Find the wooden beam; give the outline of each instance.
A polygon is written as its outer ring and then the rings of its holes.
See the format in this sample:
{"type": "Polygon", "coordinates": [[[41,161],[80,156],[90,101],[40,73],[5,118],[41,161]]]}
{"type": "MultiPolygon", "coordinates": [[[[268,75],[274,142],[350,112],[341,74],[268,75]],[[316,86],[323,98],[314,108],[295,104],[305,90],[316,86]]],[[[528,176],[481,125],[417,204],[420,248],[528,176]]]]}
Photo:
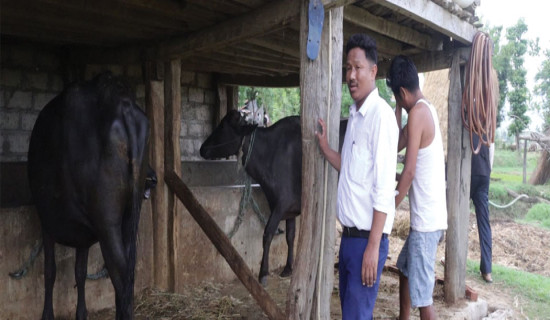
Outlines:
{"type": "Polygon", "coordinates": [[[276,304],[265,290],[259,283],[240,255],[232,245],[229,239],[208,213],[197,200],[191,191],[174,171],[168,171],[165,176],[165,182],[183,204],[216,248],[225,259],[239,279],[252,295],[262,309],[270,319],[285,319],[284,313],[280,311],[276,304]]]}
{"type": "Polygon", "coordinates": [[[287,308],[289,319],[330,319],[330,298],[332,293],[334,257],[334,234],[336,205],[337,173],[320,154],[314,133],[317,129],[319,117],[326,120],[330,146],[337,150],[340,113],[342,56],[343,38],[343,8],[332,9],[325,14],[319,56],[313,61],[306,56],[306,48],[308,32],[308,0],[300,0],[301,15],[300,24],[301,33],[300,47],[301,57],[300,78],[302,113],[301,119],[302,137],[302,197],[300,224],[296,260],[291,281],[287,308]]]}
{"type": "Polygon", "coordinates": [[[299,78],[299,74],[296,73],[285,76],[253,76],[249,75],[229,74],[224,73],[218,75],[218,81],[226,85],[241,86],[269,87],[272,88],[299,87],[300,83],[299,78]]]}
{"type": "MultiPolygon", "coordinates": [[[[165,72],[164,89],[164,117],[164,147],[164,162],[166,171],[173,171],[177,174],[181,174],[181,160],[180,143],[179,139],[181,128],[181,65],[180,60],[173,60],[165,63],[164,72],[165,72]]],[[[170,280],[169,285],[169,290],[173,292],[175,283],[178,283],[174,265],[177,260],[178,247],[174,237],[178,234],[179,225],[174,223],[175,217],[178,213],[178,204],[173,193],[167,192],[165,195],[167,215],[167,239],[169,248],[168,253],[168,276],[170,280]]]]}
{"type": "Polygon", "coordinates": [[[158,178],[158,185],[153,190],[151,195],[153,222],[153,278],[154,286],[162,290],[169,290],[170,286],[168,258],[168,214],[165,200],[165,196],[168,190],[164,180],[165,169],[164,156],[164,83],[154,79],[156,63],[146,63],[144,67],[144,74],[146,89],[146,111],[150,126],[151,135],[149,153],[149,161],[150,165],[155,171],[158,178]]]}
{"type": "MultiPolygon", "coordinates": [[[[400,54],[404,54],[404,44],[389,37],[379,34],[376,32],[366,32],[367,34],[375,40],[377,45],[377,49],[379,53],[379,56],[382,55],[394,56],[400,54]]],[[[365,30],[365,29],[355,25],[349,23],[345,23],[344,28],[344,39],[349,39],[353,34],[358,33],[365,33],[365,30]]]]}
{"type": "Polygon", "coordinates": [[[381,34],[422,49],[431,51],[442,50],[442,41],[436,39],[426,34],[421,33],[411,28],[400,25],[375,15],[364,9],[354,6],[349,6],[344,8],[344,20],[355,25],[371,30],[381,34]]]}
{"type": "Polygon", "coordinates": [[[217,103],[214,109],[214,114],[213,118],[212,127],[214,128],[220,123],[223,118],[227,113],[228,109],[227,105],[228,105],[227,100],[228,96],[227,92],[228,86],[221,84],[218,80],[217,87],[217,103]]]}
{"type": "Polygon", "coordinates": [[[474,26],[463,20],[430,0],[417,0],[413,1],[407,0],[371,0],[373,2],[388,8],[396,12],[404,15],[414,20],[426,25],[435,30],[461,42],[462,44],[470,45],[477,30],[474,26]]]}
{"type": "MultiPolygon", "coordinates": [[[[459,54],[459,61],[460,65],[464,65],[468,61],[471,48],[469,47],[464,47],[464,48],[442,51],[422,53],[410,56],[416,66],[419,73],[420,73],[450,68],[455,53],[459,54]]],[[[391,63],[391,60],[378,61],[378,69],[377,78],[385,78],[391,63]]]]}
{"type": "Polygon", "coordinates": [[[269,41],[265,39],[255,38],[251,39],[247,39],[246,42],[249,43],[262,47],[270,49],[292,57],[299,58],[299,50],[295,47],[286,45],[279,42],[275,42],[269,41]]]}
{"type": "Polygon", "coordinates": [[[189,35],[165,42],[158,49],[158,53],[159,57],[182,58],[198,53],[202,53],[216,50],[235,43],[273,31],[275,29],[284,27],[289,21],[297,17],[298,7],[298,3],[292,0],[282,0],[284,1],[271,2],[247,14],[226,20],[218,24],[189,35]]]}
{"type": "Polygon", "coordinates": [[[460,60],[460,55],[458,51],[453,57],[450,75],[448,126],[447,186],[447,202],[448,228],[446,234],[445,259],[445,269],[444,273],[445,281],[444,294],[446,302],[451,304],[464,297],[466,272],[466,263],[468,247],[469,206],[471,164],[471,151],[468,131],[463,127],[461,114],[462,86],[460,60]]]}
{"type": "Polygon", "coordinates": [[[283,73],[298,72],[299,68],[298,63],[293,63],[285,62],[281,60],[277,59],[268,60],[264,59],[260,59],[254,56],[248,56],[228,54],[223,52],[217,53],[215,58],[221,62],[242,66],[244,70],[244,68],[258,69],[280,74],[283,73]]]}
{"type": "MultiPolygon", "coordinates": [[[[182,58],[199,53],[214,51],[232,44],[239,42],[278,30],[283,28],[293,20],[297,18],[299,13],[299,2],[292,0],[271,1],[261,7],[243,15],[223,21],[218,24],[191,34],[171,40],[162,43],[153,54],[163,58],[182,58]]],[[[353,0],[322,0],[326,10],[332,8],[342,6],[354,2],[353,0]]]]}

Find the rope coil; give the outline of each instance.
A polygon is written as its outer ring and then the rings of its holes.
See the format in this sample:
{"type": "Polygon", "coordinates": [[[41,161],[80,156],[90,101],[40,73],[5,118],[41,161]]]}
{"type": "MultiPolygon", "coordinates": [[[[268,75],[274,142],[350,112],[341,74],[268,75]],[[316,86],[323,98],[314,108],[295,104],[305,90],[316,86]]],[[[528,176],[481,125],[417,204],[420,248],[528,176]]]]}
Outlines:
{"type": "Polygon", "coordinates": [[[462,119],[464,127],[470,131],[470,145],[473,153],[478,155],[482,143],[488,146],[494,141],[496,126],[496,118],[497,112],[496,108],[498,95],[498,84],[493,71],[492,60],[493,44],[488,35],[482,32],[477,32],[474,38],[470,55],[465,75],[465,85],[462,100],[462,119]],[[480,137],[480,143],[474,148],[473,137],[474,133],[480,137]]]}

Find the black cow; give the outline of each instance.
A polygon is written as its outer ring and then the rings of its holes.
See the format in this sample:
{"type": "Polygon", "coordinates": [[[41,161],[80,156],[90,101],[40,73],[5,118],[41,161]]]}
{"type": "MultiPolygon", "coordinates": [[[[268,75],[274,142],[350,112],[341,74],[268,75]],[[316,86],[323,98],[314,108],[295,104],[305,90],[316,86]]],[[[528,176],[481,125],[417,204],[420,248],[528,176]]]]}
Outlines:
{"type": "MultiPolygon", "coordinates": [[[[134,270],[136,258],[136,240],[141,204],[144,193],[148,166],[146,162],[149,121],[136,104],[127,84],[107,73],[98,76],[92,81],[72,85],[48,103],[40,113],[32,132],[28,156],[28,171],[32,195],[36,205],[42,228],[45,258],[44,276],[45,288],[45,299],[42,319],[54,319],[52,297],[56,273],[54,244],[58,243],[76,248],[75,276],[78,294],[76,319],[85,319],[87,315],[85,300],[85,283],[89,247],[99,241],[103,257],[115,291],[116,299],[116,319],[131,319],[133,315],[134,270]]],[[[148,184],[154,183],[154,172],[149,174],[148,184]]]]}
{"type": "MultiPolygon", "coordinates": [[[[253,179],[259,183],[267,198],[271,213],[263,234],[263,253],[259,276],[259,280],[264,286],[267,282],[269,251],[273,237],[281,220],[286,220],[286,238],[288,249],[287,262],[280,276],[287,277],[291,275],[292,271],[295,230],[295,218],[300,214],[301,204],[302,149],[300,120],[298,116],[285,117],[268,128],[259,128],[255,125],[247,124],[238,111],[231,110],[222,120],[218,126],[202,145],[200,151],[201,156],[206,159],[216,159],[238,154],[242,144],[243,155],[242,160],[244,166],[249,151],[249,158],[245,170],[253,179]],[[250,152],[250,142],[253,138],[252,149],[250,152]]],[[[342,126],[344,131],[347,120],[343,120],[340,125],[341,139],[343,139],[342,126]]]]}

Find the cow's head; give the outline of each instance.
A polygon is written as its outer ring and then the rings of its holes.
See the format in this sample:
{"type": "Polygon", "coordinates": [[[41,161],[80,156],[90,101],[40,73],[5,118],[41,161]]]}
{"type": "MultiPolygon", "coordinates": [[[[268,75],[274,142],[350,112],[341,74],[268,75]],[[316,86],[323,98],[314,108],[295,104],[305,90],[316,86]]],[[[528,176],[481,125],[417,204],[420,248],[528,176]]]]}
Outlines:
{"type": "Polygon", "coordinates": [[[251,134],[257,126],[248,124],[246,122],[239,112],[235,110],[231,110],[222,120],[212,133],[201,146],[200,151],[201,158],[210,159],[216,159],[223,158],[238,154],[243,138],[247,135],[251,134]]]}

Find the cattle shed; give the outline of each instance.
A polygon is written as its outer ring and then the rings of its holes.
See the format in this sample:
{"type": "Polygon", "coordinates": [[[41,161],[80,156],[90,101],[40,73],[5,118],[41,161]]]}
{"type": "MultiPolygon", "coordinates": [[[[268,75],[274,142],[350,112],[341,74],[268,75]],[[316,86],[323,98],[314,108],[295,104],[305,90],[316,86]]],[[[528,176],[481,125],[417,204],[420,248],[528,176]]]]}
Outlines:
{"type": "MultiPolygon", "coordinates": [[[[257,274],[261,252],[262,225],[249,209],[239,232],[230,241],[248,268],[236,272],[270,318],[328,318],[333,279],[334,234],[335,220],[337,174],[320,156],[314,134],[319,116],[327,119],[331,146],[336,147],[343,75],[343,47],[350,35],[359,32],[367,33],[376,40],[379,53],[378,76],[383,78],[393,55],[404,54],[411,56],[420,72],[451,68],[448,108],[448,228],[446,242],[445,298],[450,304],[464,297],[469,205],[470,150],[468,133],[461,124],[461,105],[464,68],[469,56],[476,29],[475,3],[465,8],[450,0],[210,0],[120,0],[72,1],[50,0],[1,0],[0,21],[1,88],[0,93],[0,216],[0,276],[3,284],[0,293],[0,319],[40,317],[43,300],[43,280],[41,255],[24,279],[14,280],[7,274],[24,263],[39,238],[40,226],[30,199],[26,175],[27,150],[31,130],[41,108],[71,82],[88,79],[105,69],[127,78],[135,89],[138,104],[147,112],[151,127],[149,161],[160,179],[151,200],[144,202],[139,232],[136,292],[148,286],[176,292],[205,280],[230,281],[235,275],[190,213],[177,197],[187,187],[224,233],[230,230],[236,217],[241,191],[239,187],[218,187],[236,182],[235,160],[213,162],[201,161],[198,151],[201,144],[228,110],[237,108],[238,86],[275,87],[300,87],[303,155],[302,208],[294,271],[286,310],[279,310],[268,302],[259,284],[246,276],[257,274]],[[316,59],[307,58],[308,41],[319,47],[316,59]],[[308,21],[313,12],[324,12],[320,20],[308,21]]],[[[58,275],[54,293],[54,306],[57,315],[72,316],[76,302],[73,275],[74,252],[65,247],[57,250],[58,275]]],[[[88,309],[92,311],[114,306],[114,293],[109,280],[87,281],[88,309]]],[[[272,245],[271,269],[284,265],[286,246],[280,236],[272,245]]],[[[99,247],[90,252],[89,273],[98,270],[102,263],[99,247]]],[[[268,210],[261,190],[254,191],[264,212],[268,210]]]]}

